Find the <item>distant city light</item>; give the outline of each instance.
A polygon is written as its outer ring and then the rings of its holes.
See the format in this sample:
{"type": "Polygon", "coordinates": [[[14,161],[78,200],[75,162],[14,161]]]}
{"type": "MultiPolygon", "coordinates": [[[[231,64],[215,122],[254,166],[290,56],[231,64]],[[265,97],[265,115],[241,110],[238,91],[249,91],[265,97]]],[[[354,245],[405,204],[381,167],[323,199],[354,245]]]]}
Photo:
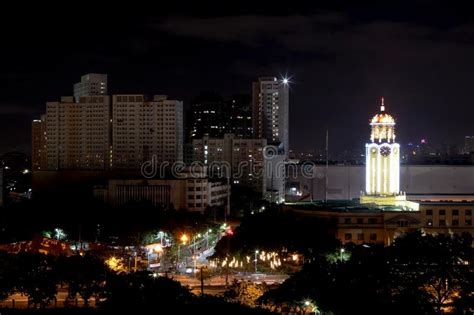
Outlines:
{"type": "Polygon", "coordinates": [[[289,82],[288,78],[284,78],[283,80],[283,84],[285,84],[285,85],[289,83],[289,82]]]}

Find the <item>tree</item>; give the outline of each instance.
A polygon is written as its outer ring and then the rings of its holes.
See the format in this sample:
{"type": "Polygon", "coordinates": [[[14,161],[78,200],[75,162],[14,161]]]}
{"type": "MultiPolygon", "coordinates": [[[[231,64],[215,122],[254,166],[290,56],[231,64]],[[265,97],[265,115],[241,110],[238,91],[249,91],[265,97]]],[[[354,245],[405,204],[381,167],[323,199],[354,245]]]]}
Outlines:
{"type": "Polygon", "coordinates": [[[18,277],[15,282],[18,291],[28,296],[28,306],[33,304],[35,308],[39,307],[45,307],[51,303],[55,298],[57,291],[57,278],[54,269],[54,265],[55,261],[53,257],[40,254],[36,254],[25,252],[18,254],[16,259],[18,270],[18,277]]]}
{"type": "Polygon", "coordinates": [[[468,295],[468,288],[472,280],[472,271],[470,271],[469,261],[472,261],[472,255],[471,240],[463,236],[424,235],[419,231],[398,237],[394,245],[390,249],[390,270],[395,299],[402,297],[408,292],[417,296],[419,303],[429,306],[435,313],[448,312],[453,312],[457,304],[456,301],[468,295]]]}
{"type": "Polygon", "coordinates": [[[126,274],[117,274],[111,273],[107,275],[106,283],[101,298],[105,301],[101,304],[101,308],[108,310],[133,311],[134,314],[139,310],[146,310],[158,308],[167,309],[173,309],[180,305],[189,303],[193,295],[178,282],[168,278],[162,277],[154,277],[150,272],[137,272],[126,274]]]}
{"type": "Polygon", "coordinates": [[[235,301],[248,306],[257,306],[257,301],[267,290],[268,292],[268,288],[265,283],[260,284],[254,283],[250,281],[239,281],[235,279],[230,287],[224,294],[224,296],[232,301],[235,301]]]}
{"type": "Polygon", "coordinates": [[[78,295],[83,299],[85,307],[88,307],[90,298],[97,295],[101,292],[103,284],[105,280],[106,268],[103,262],[99,259],[88,254],[84,255],[86,256],[77,255],[62,259],[59,264],[62,265],[61,272],[61,279],[68,284],[68,299],[73,300],[78,295]]]}
{"type": "Polygon", "coordinates": [[[17,274],[16,265],[14,260],[14,256],[0,251],[0,301],[7,299],[9,295],[13,293],[15,287],[14,282],[17,274]]]}

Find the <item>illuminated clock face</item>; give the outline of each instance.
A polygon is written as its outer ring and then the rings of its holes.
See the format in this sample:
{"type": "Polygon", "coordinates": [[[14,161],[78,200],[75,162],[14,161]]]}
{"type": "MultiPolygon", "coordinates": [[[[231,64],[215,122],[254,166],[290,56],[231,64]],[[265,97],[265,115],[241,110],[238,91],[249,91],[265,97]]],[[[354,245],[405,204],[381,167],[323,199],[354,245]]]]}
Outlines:
{"type": "Polygon", "coordinates": [[[386,156],[390,155],[391,151],[391,148],[388,146],[382,146],[380,149],[380,153],[382,156],[386,156]]]}

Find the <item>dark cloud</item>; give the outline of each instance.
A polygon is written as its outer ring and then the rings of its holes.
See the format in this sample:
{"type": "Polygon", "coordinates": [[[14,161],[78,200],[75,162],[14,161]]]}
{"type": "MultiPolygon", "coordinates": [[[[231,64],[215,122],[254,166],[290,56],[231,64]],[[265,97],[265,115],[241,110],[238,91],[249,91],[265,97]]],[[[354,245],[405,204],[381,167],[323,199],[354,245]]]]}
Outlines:
{"type": "MultiPolygon", "coordinates": [[[[19,19],[13,16],[0,21],[6,30],[0,55],[0,119],[9,116],[8,132],[43,111],[45,102],[71,93],[72,85],[84,72],[108,72],[111,92],[162,93],[188,101],[202,89],[213,89],[225,95],[250,91],[251,82],[261,75],[292,75],[290,129],[291,144],[297,149],[323,147],[325,129],[330,128],[333,150],[362,147],[367,137],[368,119],[377,108],[378,98],[384,94],[389,109],[398,117],[400,141],[410,141],[423,137],[439,142],[445,141],[459,142],[464,134],[474,134],[472,119],[474,112],[470,96],[474,66],[474,24],[467,8],[445,7],[437,2],[411,1],[408,6],[400,1],[386,1],[356,7],[349,2],[344,4],[326,3],[314,8],[289,4],[284,10],[257,3],[252,7],[226,9],[201,3],[172,10],[160,10],[159,16],[144,11],[100,12],[47,16],[38,14],[19,19]]],[[[0,137],[0,149],[8,145],[0,137]]],[[[21,131],[28,139],[29,128],[21,131]]]]}

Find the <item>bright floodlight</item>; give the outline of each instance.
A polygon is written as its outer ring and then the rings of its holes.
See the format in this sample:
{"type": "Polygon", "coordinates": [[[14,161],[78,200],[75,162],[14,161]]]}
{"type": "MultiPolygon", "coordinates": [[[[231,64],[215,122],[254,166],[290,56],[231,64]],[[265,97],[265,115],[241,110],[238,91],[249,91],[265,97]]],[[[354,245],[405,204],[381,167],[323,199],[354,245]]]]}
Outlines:
{"type": "Polygon", "coordinates": [[[289,81],[288,78],[283,78],[283,82],[284,84],[288,84],[289,81]]]}

